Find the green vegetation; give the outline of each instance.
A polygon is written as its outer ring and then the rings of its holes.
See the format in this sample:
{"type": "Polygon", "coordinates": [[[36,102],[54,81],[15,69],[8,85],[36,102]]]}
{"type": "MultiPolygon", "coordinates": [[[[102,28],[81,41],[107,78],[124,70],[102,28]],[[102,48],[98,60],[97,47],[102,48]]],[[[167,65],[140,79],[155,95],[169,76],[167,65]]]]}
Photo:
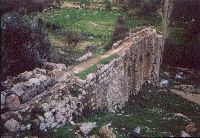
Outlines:
{"type": "Polygon", "coordinates": [[[62,127],[56,130],[58,131],[54,132],[52,130],[53,135],[49,135],[49,137],[54,138],[77,138],[77,135],[76,137],[73,130],[76,128],[73,126],[66,126],[62,127]]]}
{"type": "Polygon", "coordinates": [[[185,29],[184,28],[180,26],[181,27],[171,27],[169,37],[168,39],[173,43],[178,45],[183,44],[184,44],[184,40],[182,39],[184,39],[184,35],[185,29]]]}
{"type": "Polygon", "coordinates": [[[109,45],[109,40],[111,39],[116,23],[116,21],[119,16],[123,16],[126,17],[125,21],[125,25],[127,29],[133,28],[137,26],[150,26],[148,25],[160,26],[160,21],[157,17],[153,16],[141,16],[137,15],[129,18],[126,12],[118,11],[94,10],[96,9],[79,9],[67,8],[65,9],[54,9],[48,10],[41,14],[40,16],[45,19],[62,27],[62,29],[58,31],[54,31],[50,30],[49,33],[52,37],[61,41],[65,41],[65,39],[63,35],[63,33],[69,30],[72,30],[76,32],[82,36],[83,40],[89,41],[91,45],[96,45],[98,48],[97,52],[100,53],[104,52],[104,48],[108,43],[109,45]]]}
{"type": "Polygon", "coordinates": [[[99,61],[95,64],[85,69],[77,74],[75,75],[77,76],[81,79],[86,79],[87,75],[96,71],[97,69],[97,65],[102,64],[108,64],[114,59],[118,57],[118,55],[117,54],[113,54],[99,61]]]}
{"type": "MultiPolygon", "coordinates": [[[[88,117],[80,117],[77,121],[78,123],[83,122],[97,122],[97,127],[90,134],[98,134],[99,128],[103,125],[105,125],[111,122],[112,126],[117,133],[117,138],[127,138],[130,131],[137,127],[141,127],[141,135],[148,137],[163,137],[170,136],[171,133],[175,136],[180,136],[181,131],[182,131],[187,123],[186,119],[182,117],[175,116],[174,113],[181,113],[192,119],[193,123],[194,121],[198,128],[200,123],[199,121],[200,119],[200,106],[186,100],[174,94],[169,91],[159,90],[151,87],[143,88],[142,93],[134,97],[136,97],[134,105],[130,105],[121,110],[124,112],[114,113],[108,113],[102,112],[94,114],[88,117]]],[[[68,132],[69,128],[73,128],[69,125],[65,125],[67,126],[59,128],[56,133],[56,137],[62,137],[63,133],[69,134],[70,132],[70,137],[75,137],[75,128],[68,132]]]]}
{"type": "MultiPolygon", "coordinates": [[[[86,9],[53,9],[45,12],[41,15],[44,18],[54,23],[59,25],[63,28],[63,32],[69,30],[73,30],[77,32],[82,36],[88,41],[95,45],[100,46],[104,46],[108,41],[112,33],[116,17],[118,16],[122,14],[123,13],[117,13],[113,12],[96,10],[86,9]]],[[[56,32],[50,32],[55,36],[60,35],[56,32]]]]}

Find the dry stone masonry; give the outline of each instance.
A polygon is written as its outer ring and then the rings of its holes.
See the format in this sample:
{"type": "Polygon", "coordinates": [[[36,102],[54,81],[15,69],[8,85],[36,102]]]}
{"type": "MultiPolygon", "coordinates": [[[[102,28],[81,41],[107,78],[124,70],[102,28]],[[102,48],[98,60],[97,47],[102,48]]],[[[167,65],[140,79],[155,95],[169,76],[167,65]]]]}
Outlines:
{"type": "Polygon", "coordinates": [[[98,66],[98,70],[94,73],[89,74],[85,80],[80,79],[62,64],[46,63],[42,69],[37,68],[32,71],[27,71],[15,77],[10,77],[5,81],[1,83],[5,89],[1,93],[1,107],[2,111],[1,118],[3,126],[3,130],[4,135],[16,134],[32,128],[39,130],[46,131],[51,128],[56,128],[64,125],[67,123],[74,125],[73,117],[80,115],[86,115],[92,111],[102,110],[106,110],[113,112],[123,107],[124,107],[130,96],[138,93],[143,83],[147,81],[157,86],[159,79],[159,70],[161,55],[162,36],[156,33],[156,30],[151,28],[147,28],[140,31],[132,33],[125,40],[118,42],[114,46],[116,49],[117,45],[121,45],[125,48],[119,54],[120,56],[109,63],[109,64],[98,66]]]}

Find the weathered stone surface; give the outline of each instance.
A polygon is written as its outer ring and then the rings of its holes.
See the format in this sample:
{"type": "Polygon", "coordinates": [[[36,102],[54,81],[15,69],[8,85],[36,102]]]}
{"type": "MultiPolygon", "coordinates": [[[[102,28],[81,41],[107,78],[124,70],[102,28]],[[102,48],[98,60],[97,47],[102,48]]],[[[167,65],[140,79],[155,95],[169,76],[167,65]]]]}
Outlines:
{"type": "Polygon", "coordinates": [[[63,64],[59,64],[47,62],[45,62],[44,65],[45,68],[51,70],[56,69],[65,70],[66,68],[67,67],[63,64]]]}
{"type": "Polygon", "coordinates": [[[86,82],[89,83],[97,76],[93,73],[90,73],[87,77],[86,82]]]}
{"type": "Polygon", "coordinates": [[[88,59],[89,57],[90,59],[93,55],[93,53],[89,52],[87,53],[76,60],[77,62],[81,62],[88,59]]]}
{"type": "Polygon", "coordinates": [[[1,95],[1,104],[2,106],[5,102],[5,97],[2,93],[1,95]]]}
{"type": "Polygon", "coordinates": [[[186,132],[191,133],[198,131],[197,130],[197,129],[193,123],[188,124],[185,128],[186,132]]]}
{"type": "Polygon", "coordinates": [[[111,128],[108,127],[110,126],[105,125],[101,127],[99,131],[99,133],[101,137],[110,138],[116,138],[116,135],[111,128]]]}
{"type": "Polygon", "coordinates": [[[181,137],[191,137],[189,134],[184,131],[181,131],[181,137]]]}
{"type": "Polygon", "coordinates": [[[18,95],[19,96],[21,96],[24,92],[23,88],[21,87],[23,87],[23,83],[18,83],[12,87],[11,91],[18,95]]]}
{"type": "Polygon", "coordinates": [[[48,111],[50,112],[45,112],[45,113],[44,115],[47,120],[49,118],[52,117],[53,113],[52,115],[52,112],[48,111]]]}
{"type": "Polygon", "coordinates": [[[20,80],[26,81],[30,79],[33,75],[33,72],[31,72],[25,71],[25,72],[20,74],[19,76],[20,80]]]}
{"type": "Polygon", "coordinates": [[[7,107],[11,110],[13,110],[20,106],[20,102],[19,97],[14,94],[11,95],[6,97],[6,107],[7,107]]]}
{"type": "Polygon", "coordinates": [[[4,124],[5,128],[6,128],[11,132],[16,132],[20,130],[20,126],[19,122],[18,122],[14,119],[13,118],[9,120],[4,124]]]}
{"type": "Polygon", "coordinates": [[[96,127],[96,122],[88,122],[86,123],[82,123],[80,127],[81,132],[86,135],[96,127]]]}
{"type": "Polygon", "coordinates": [[[123,40],[121,40],[117,41],[117,42],[113,44],[112,48],[117,48],[122,41],[123,40]]]}
{"type": "MultiPolygon", "coordinates": [[[[20,121],[23,130],[27,129],[27,125],[31,119],[30,114],[33,110],[37,113],[34,119],[37,123],[39,128],[45,131],[50,128],[56,128],[66,124],[68,122],[73,122],[72,116],[84,114],[87,115],[90,110],[103,109],[107,108],[111,112],[115,112],[120,108],[124,107],[130,96],[131,95],[138,93],[144,82],[148,81],[155,85],[159,82],[160,49],[161,41],[161,37],[157,36],[156,32],[151,29],[145,29],[127,38],[127,39],[131,39],[131,42],[124,42],[127,48],[120,53],[119,54],[120,56],[109,63],[110,64],[98,66],[98,70],[96,73],[92,73],[87,76],[86,80],[77,79],[71,71],[72,70],[67,71],[65,64],[45,63],[44,69],[37,68],[32,71],[21,74],[16,77],[12,77],[3,83],[6,88],[6,95],[10,95],[11,97],[6,98],[5,106],[7,106],[11,109],[2,114],[1,118],[6,121],[11,117],[16,116],[16,118],[26,120],[26,124],[20,121]],[[16,110],[15,112],[11,110],[16,110]]],[[[85,126],[87,127],[82,127],[82,133],[87,134],[91,131],[92,127],[85,126]]],[[[93,128],[94,124],[92,124],[93,128]]]]}
{"type": "Polygon", "coordinates": [[[51,70],[51,75],[54,80],[58,82],[66,81],[69,74],[65,71],[64,71],[57,69],[52,71],[51,70]]]}

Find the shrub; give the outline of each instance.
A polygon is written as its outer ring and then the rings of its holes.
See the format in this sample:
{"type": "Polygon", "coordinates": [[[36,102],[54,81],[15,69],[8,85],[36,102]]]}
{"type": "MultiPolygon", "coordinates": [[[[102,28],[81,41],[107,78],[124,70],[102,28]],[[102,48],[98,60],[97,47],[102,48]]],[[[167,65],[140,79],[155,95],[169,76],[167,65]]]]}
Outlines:
{"type": "Polygon", "coordinates": [[[1,78],[4,79],[9,75],[16,75],[27,70],[32,70],[33,68],[41,66],[44,60],[48,58],[48,56],[50,48],[50,42],[48,38],[47,37],[47,31],[43,28],[43,24],[42,24],[37,21],[32,21],[25,16],[23,16],[18,13],[10,13],[12,14],[5,15],[2,19],[1,27],[2,35],[2,45],[1,49],[2,51],[1,68],[2,72],[1,74],[1,78]]]}
{"type": "Polygon", "coordinates": [[[128,30],[125,25],[125,20],[124,22],[125,18],[126,17],[119,16],[121,17],[118,17],[114,30],[110,41],[108,44],[108,45],[105,46],[105,49],[106,51],[111,49],[112,48],[112,44],[117,41],[120,40],[124,39],[126,35],[126,33],[128,30]]]}
{"type": "Polygon", "coordinates": [[[1,12],[4,13],[15,11],[30,12],[42,12],[44,10],[45,6],[45,2],[44,0],[38,1],[40,0],[1,0],[1,12]]]}
{"type": "Polygon", "coordinates": [[[91,0],[79,0],[81,8],[82,7],[83,8],[88,8],[86,7],[90,6],[90,4],[91,0]]]}
{"type": "Polygon", "coordinates": [[[122,9],[125,11],[130,12],[127,14],[133,15],[137,13],[137,14],[148,15],[149,15],[156,12],[160,7],[161,5],[161,0],[126,0],[126,2],[124,2],[120,5],[122,5],[122,9]]]}
{"type": "Polygon", "coordinates": [[[67,31],[65,34],[65,38],[69,46],[71,46],[75,47],[80,40],[80,36],[79,38],[78,34],[74,33],[76,32],[71,31],[67,31]]]}
{"type": "Polygon", "coordinates": [[[108,10],[112,10],[112,4],[110,0],[106,0],[104,1],[105,7],[105,9],[108,10]]]}
{"type": "Polygon", "coordinates": [[[127,30],[124,25],[120,24],[119,24],[115,26],[115,29],[113,33],[113,41],[117,41],[123,39],[125,37],[127,30]]]}
{"type": "Polygon", "coordinates": [[[49,21],[45,21],[44,19],[40,18],[38,18],[38,21],[43,24],[44,24],[44,26],[48,29],[54,30],[61,29],[61,26],[55,23],[53,23],[49,21]]]}

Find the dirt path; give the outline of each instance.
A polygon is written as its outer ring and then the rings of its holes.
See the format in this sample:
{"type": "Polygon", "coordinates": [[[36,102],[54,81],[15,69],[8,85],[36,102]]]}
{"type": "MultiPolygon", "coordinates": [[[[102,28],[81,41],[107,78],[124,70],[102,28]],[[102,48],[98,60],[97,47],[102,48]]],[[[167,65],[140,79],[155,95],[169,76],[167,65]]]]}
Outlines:
{"type": "MultiPolygon", "coordinates": [[[[63,8],[82,8],[80,3],[78,2],[64,2],[62,6],[60,7],[63,8]]],[[[95,9],[101,8],[102,10],[105,6],[103,4],[97,3],[89,3],[91,4],[87,6],[88,8],[95,9]]]]}
{"type": "Polygon", "coordinates": [[[122,45],[118,47],[118,48],[110,50],[105,54],[100,56],[89,59],[81,63],[75,67],[73,72],[76,73],[77,73],[95,64],[102,59],[103,59],[110,56],[110,55],[124,51],[124,50],[126,47],[127,46],[122,46],[122,45]]]}
{"type": "Polygon", "coordinates": [[[82,8],[79,6],[81,5],[76,3],[70,2],[64,2],[62,6],[60,7],[63,8],[82,8]]]}
{"type": "Polygon", "coordinates": [[[188,93],[185,92],[173,89],[171,89],[172,92],[184,98],[197,104],[200,105],[200,94],[193,94],[186,92],[188,93]]]}
{"type": "Polygon", "coordinates": [[[147,30],[145,29],[143,30],[142,30],[136,33],[130,35],[129,38],[125,39],[124,41],[120,43],[118,47],[114,49],[112,49],[108,51],[103,55],[89,59],[81,63],[74,67],[73,71],[74,73],[78,73],[83,70],[95,64],[102,59],[103,59],[110,56],[110,55],[114,54],[118,54],[122,53],[133,44],[135,40],[134,37],[135,35],[136,37],[136,35],[141,37],[147,34],[144,30],[147,30]]]}

